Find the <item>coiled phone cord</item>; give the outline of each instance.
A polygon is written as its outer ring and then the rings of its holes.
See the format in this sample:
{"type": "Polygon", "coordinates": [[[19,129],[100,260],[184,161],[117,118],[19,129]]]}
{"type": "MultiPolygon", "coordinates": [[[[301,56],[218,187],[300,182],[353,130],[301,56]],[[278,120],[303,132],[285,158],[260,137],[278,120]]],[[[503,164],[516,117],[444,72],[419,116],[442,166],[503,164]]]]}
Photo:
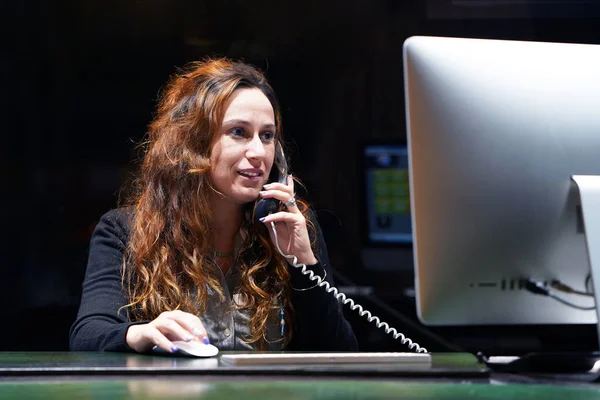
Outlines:
{"type": "Polygon", "coordinates": [[[373,316],[371,312],[364,309],[361,305],[354,302],[354,300],[348,297],[319,276],[315,274],[312,270],[308,270],[305,264],[297,264],[298,258],[294,255],[285,255],[279,246],[276,228],[274,222],[270,223],[274,234],[275,244],[280,254],[287,259],[290,259],[294,267],[301,269],[301,273],[306,276],[312,281],[316,281],[317,286],[324,287],[328,293],[332,293],[335,298],[345,304],[350,304],[351,310],[358,310],[359,315],[366,318],[370,322],[375,322],[376,328],[383,328],[387,334],[391,334],[396,339],[400,339],[401,343],[408,346],[412,350],[418,353],[429,353],[426,349],[399,332],[394,328],[390,327],[387,322],[382,322],[377,316],[373,316]]]}

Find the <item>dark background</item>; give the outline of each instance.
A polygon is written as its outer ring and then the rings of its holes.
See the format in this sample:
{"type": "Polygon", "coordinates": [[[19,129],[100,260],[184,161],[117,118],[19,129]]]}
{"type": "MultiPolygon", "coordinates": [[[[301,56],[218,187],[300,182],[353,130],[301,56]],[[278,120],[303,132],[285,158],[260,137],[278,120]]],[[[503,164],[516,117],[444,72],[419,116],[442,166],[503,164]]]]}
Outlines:
{"type": "MultiPolygon", "coordinates": [[[[404,40],[413,34],[570,42],[600,43],[598,4],[577,1],[520,3],[431,0],[334,0],[293,2],[284,0],[191,0],[179,1],[137,0],[66,0],[32,1],[2,4],[4,50],[1,61],[2,143],[0,148],[2,249],[0,350],[67,350],[68,330],[76,315],[86,262],[88,242],[96,222],[104,212],[116,206],[120,188],[130,178],[139,155],[134,144],[141,140],[152,115],[158,91],[175,68],[208,55],[224,55],[249,61],[265,70],[281,101],[292,172],[303,180],[320,218],[340,285],[352,286],[352,282],[373,288],[375,296],[358,296],[363,304],[433,351],[447,350],[451,342],[472,350],[491,348],[509,353],[526,349],[585,349],[595,347],[594,329],[558,327],[503,329],[495,327],[428,330],[415,322],[414,299],[404,290],[413,286],[410,249],[400,249],[406,254],[398,268],[384,271],[365,270],[361,261],[360,172],[356,156],[360,144],[369,140],[405,140],[401,47],[404,40]]],[[[363,350],[397,350],[403,347],[349,313],[363,350]]]]}

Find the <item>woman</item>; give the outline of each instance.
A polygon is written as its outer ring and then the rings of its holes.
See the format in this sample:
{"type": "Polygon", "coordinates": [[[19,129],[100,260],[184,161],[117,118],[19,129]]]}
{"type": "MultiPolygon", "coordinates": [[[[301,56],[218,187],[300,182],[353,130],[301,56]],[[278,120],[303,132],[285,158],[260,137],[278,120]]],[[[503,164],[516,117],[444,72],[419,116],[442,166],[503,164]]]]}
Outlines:
{"type": "Polygon", "coordinates": [[[259,71],[248,65],[223,58],[195,64],[172,79],[161,96],[156,117],[149,127],[148,140],[139,178],[129,206],[108,212],[100,220],[91,239],[90,252],[79,313],[70,333],[71,350],[147,352],[156,345],[167,351],[176,351],[173,341],[199,341],[213,344],[222,350],[249,349],[274,350],[353,350],[357,348],[356,339],[335,298],[312,282],[279,253],[275,246],[271,223],[277,227],[277,240],[284,254],[292,254],[316,274],[332,283],[328,255],[319,226],[305,203],[295,198],[293,181],[290,176],[284,183],[270,182],[269,177],[281,138],[281,117],[274,91],[259,71]],[[256,199],[278,199],[282,205],[280,209],[256,222],[254,215],[256,199]]]}

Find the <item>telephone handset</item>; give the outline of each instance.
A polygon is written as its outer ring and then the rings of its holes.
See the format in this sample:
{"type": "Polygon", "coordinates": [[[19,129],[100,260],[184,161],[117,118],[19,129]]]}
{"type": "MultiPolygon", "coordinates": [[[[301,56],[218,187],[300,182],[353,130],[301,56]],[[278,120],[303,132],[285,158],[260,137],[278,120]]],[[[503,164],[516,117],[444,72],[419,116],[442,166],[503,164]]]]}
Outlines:
{"type": "MultiPolygon", "coordinates": [[[[345,305],[349,303],[352,310],[358,310],[359,315],[365,317],[370,322],[374,322],[378,328],[383,328],[387,334],[392,334],[395,340],[399,338],[402,344],[406,344],[411,349],[418,353],[428,353],[426,349],[420,346],[395,329],[390,327],[386,322],[382,322],[378,317],[372,315],[370,311],[366,310],[360,305],[355,303],[353,299],[349,298],[322,278],[307,268],[305,264],[299,263],[296,255],[288,255],[284,254],[279,245],[275,224],[271,222],[271,229],[273,230],[276,248],[283,257],[290,260],[293,266],[300,269],[302,274],[306,276],[312,281],[316,282],[315,286],[324,287],[327,292],[332,294],[335,298],[345,305]]],[[[288,165],[281,145],[278,140],[276,143],[276,160],[272,169],[272,173],[277,173],[277,181],[287,185],[288,169],[288,165]]],[[[278,211],[280,202],[272,198],[259,200],[255,208],[255,216],[256,220],[278,211]]]]}
{"type": "MultiPolygon", "coordinates": [[[[287,162],[281,145],[277,140],[275,148],[275,161],[271,172],[277,172],[277,182],[284,184],[287,184],[288,170],[287,162]]],[[[259,200],[255,208],[255,217],[257,220],[278,211],[280,202],[277,199],[269,198],[259,200]]]]}

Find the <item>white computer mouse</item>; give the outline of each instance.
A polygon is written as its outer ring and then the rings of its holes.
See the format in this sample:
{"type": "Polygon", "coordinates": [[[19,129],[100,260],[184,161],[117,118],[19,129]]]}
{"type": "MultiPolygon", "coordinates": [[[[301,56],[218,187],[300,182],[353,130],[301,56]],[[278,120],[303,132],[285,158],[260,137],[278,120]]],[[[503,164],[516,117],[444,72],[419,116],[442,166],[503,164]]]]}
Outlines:
{"type": "Polygon", "coordinates": [[[171,342],[178,348],[178,351],[174,353],[169,353],[158,346],[154,346],[153,351],[163,354],[168,354],[185,356],[196,357],[200,357],[204,358],[216,356],[219,352],[218,348],[211,344],[205,344],[199,341],[192,341],[187,342],[183,341],[175,341],[171,342]]]}

